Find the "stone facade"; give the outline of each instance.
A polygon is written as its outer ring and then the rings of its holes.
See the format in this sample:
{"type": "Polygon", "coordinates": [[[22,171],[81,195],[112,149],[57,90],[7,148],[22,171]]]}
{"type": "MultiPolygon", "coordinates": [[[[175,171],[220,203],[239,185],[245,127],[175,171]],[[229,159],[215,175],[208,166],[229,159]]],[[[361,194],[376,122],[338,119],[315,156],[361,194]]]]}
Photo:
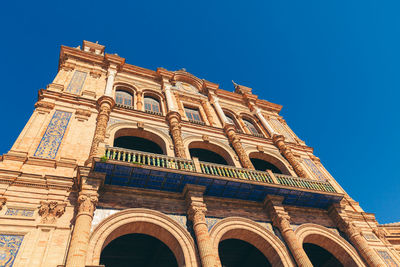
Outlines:
{"type": "Polygon", "coordinates": [[[130,233],[140,233],[156,237],[171,249],[179,266],[222,266],[217,247],[225,239],[240,239],[253,245],[275,266],[313,266],[303,247],[303,243],[314,244],[328,251],[345,266],[400,266],[398,224],[379,226],[373,214],[365,212],[339,185],[305,143],[297,137],[279,114],[281,106],[258,98],[250,88],[235,83],[235,92],[223,91],[217,84],[198,78],[184,70],[171,71],[161,68],[154,71],[127,64],[124,58],[106,53],[103,45],[84,41],[81,48],[61,47],[59,70],[54,80],[45,90],[41,89],[32,115],[11,149],[0,158],[0,266],[99,266],[102,250],[114,239],[130,233]],[[152,141],[162,149],[164,155],[145,153],[114,147],[114,140],[124,136],[136,136],[152,141]],[[227,166],[203,162],[190,156],[190,149],[205,149],[218,154],[227,162],[227,166]],[[275,166],[282,174],[256,170],[251,159],[264,160],[275,166]],[[117,100],[117,92],[122,89],[132,97],[128,105],[117,100]],[[158,110],[149,110],[146,97],[156,100],[159,105],[158,110]],[[198,112],[198,119],[185,112],[189,108],[198,112]]]}

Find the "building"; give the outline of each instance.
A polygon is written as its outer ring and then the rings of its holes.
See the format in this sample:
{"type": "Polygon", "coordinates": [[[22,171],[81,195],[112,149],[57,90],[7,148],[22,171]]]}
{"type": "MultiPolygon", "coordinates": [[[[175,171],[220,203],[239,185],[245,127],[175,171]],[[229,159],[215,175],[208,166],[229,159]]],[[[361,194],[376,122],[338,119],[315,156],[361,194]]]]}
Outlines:
{"type": "Polygon", "coordinates": [[[373,214],[365,212],[339,185],[305,143],[297,137],[279,114],[282,106],[257,98],[250,88],[234,83],[235,92],[223,90],[216,84],[196,77],[184,70],[171,71],[161,68],[154,71],[127,64],[122,56],[104,53],[105,46],[85,40],[81,48],[61,47],[58,73],[46,90],[41,89],[32,115],[11,149],[0,159],[0,266],[133,266],[255,266],[328,266],[400,266],[399,225],[379,225],[373,214]]]}

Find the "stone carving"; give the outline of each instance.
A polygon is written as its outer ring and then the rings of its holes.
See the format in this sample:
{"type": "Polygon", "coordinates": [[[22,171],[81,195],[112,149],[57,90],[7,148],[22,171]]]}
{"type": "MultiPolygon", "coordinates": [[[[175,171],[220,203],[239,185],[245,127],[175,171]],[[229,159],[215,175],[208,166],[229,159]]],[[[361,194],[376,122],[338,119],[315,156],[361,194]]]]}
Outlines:
{"type": "Polygon", "coordinates": [[[105,140],[106,130],[110,115],[111,111],[115,104],[115,100],[110,97],[106,96],[102,96],[98,101],[99,112],[97,118],[97,120],[95,132],[89,156],[89,160],[94,157],[97,156],[99,144],[105,140]]]}
{"type": "Polygon", "coordinates": [[[72,113],[56,110],[35,152],[34,156],[49,159],[54,159],[57,153],[62,140],[71,117],[72,113]]]}
{"type": "Polygon", "coordinates": [[[61,217],[64,214],[67,203],[60,203],[56,201],[41,201],[38,213],[42,217],[41,222],[42,223],[47,223],[51,224],[55,223],[57,218],[61,217]]]}
{"type": "Polygon", "coordinates": [[[206,223],[205,217],[207,209],[206,210],[205,204],[196,203],[196,204],[191,204],[188,210],[188,217],[194,224],[199,223],[206,223]]]}
{"type": "Polygon", "coordinates": [[[201,99],[201,104],[206,114],[207,118],[209,122],[212,126],[215,125],[212,113],[211,112],[208,101],[202,100],[201,99]]]}
{"type": "Polygon", "coordinates": [[[75,113],[77,115],[84,117],[89,117],[91,116],[91,112],[87,110],[81,109],[77,109],[75,113]]]}
{"type": "Polygon", "coordinates": [[[306,172],[298,161],[295,157],[290,148],[285,144],[284,140],[285,140],[284,136],[280,135],[274,135],[273,138],[274,143],[278,148],[280,152],[288,161],[292,166],[299,177],[308,178],[309,178],[306,172]]]}
{"type": "Polygon", "coordinates": [[[95,195],[91,195],[81,194],[78,198],[79,207],[78,208],[78,213],[88,213],[92,215],[93,215],[96,205],[98,201],[98,197],[95,195]]]}
{"type": "Polygon", "coordinates": [[[180,124],[181,118],[179,113],[178,112],[170,111],[167,115],[167,119],[170,127],[170,131],[174,142],[174,145],[175,153],[177,157],[186,158],[186,154],[184,149],[181,130],[181,126],[180,124]]]}
{"type": "Polygon", "coordinates": [[[44,101],[40,101],[35,104],[35,108],[39,108],[44,109],[49,111],[53,109],[55,105],[56,104],[44,101]]]}
{"type": "Polygon", "coordinates": [[[202,138],[204,142],[209,142],[210,140],[210,136],[208,135],[202,135],[202,138]]]}
{"type": "Polygon", "coordinates": [[[5,197],[0,197],[0,210],[2,210],[2,208],[5,204],[7,200],[5,197]]]}

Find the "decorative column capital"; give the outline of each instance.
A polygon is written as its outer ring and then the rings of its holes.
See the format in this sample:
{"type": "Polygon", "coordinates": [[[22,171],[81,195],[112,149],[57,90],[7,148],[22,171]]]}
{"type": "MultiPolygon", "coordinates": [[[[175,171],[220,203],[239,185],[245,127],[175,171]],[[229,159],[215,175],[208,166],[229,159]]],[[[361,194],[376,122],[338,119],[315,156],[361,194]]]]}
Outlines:
{"type": "Polygon", "coordinates": [[[0,211],[5,204],[7,200],[7,198],[5,197],[0,197],[0,211]]]}
{"type": "Polygon", "coordinates": [[[115,102],[114,98],[113,98],[110,96],[104,95],[100,97],[97,101],[97,108],[99,109],[103,106],[107,104],[109,107],[111,112],[111,109],[115,106],[115,102]]]}
{"type": "Polygon", "coordinates": [[[80,193],[79,197],[78,198],[78,213],[84,213],[89,214],[92,216],[94,212],[96,206],[98,202],[98,194],[90,194],[80,193]]]}
{"type": "Polygon", "coordinates": [[[38,214],[42,217],[41,222],[42,223],[49,224],[53,224],[55,223],[57,218],[61,217],[64,214],[67,203],[63,202],[62,203],[55,201],[41,201],[40,204],[38,214]]]}

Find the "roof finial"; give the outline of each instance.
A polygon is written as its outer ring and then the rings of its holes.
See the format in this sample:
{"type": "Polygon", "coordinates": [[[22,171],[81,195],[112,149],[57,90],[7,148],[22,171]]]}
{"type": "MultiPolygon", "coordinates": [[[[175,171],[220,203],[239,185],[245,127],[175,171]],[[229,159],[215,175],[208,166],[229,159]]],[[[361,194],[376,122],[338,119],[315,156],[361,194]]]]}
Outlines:
{"type": "Polygon", "coordinates": [[[236,83],[232,80],[232,82],[235,88],[237,88],[238,84],[236,83]]]}

